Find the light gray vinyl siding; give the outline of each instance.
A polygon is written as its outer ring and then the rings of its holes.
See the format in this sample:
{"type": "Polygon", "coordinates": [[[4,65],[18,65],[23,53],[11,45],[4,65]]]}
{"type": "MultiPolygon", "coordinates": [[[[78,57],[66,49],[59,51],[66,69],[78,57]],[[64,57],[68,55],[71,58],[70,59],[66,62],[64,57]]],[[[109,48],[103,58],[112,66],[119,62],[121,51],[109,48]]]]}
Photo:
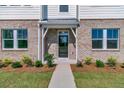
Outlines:
{"type": "MultiPolygon", "coordinates": [[[[124,6],[87,6],[79,5],[79,19],[119,19],[124,18],[124,6]]],[[[40,9],[40,5],[24,6],[25,5],[19,6],[11,6],[7,5],[9,6],[0,6],[0,20],[21,19],[38,19],[42,18],[42,9],[40,9]]],[[[45,18],[52,19],[72,19],[76,18],[77,14],[76,12],[77,8],[76,5],[69,5],[69,12],[60,12],[59,9],[59,5],[48,5],[47,12],[47,17],[43,17],[45,18]]]]}
{"type": "Polygon", "coordinates": [[[4,19],[2,20],[7,19],[40,19],[40,6],[0,6],[0,19],[4,19]]]}
{"type": "Polygon", "coordinates": [[[110,18],[108,19],[115,18],[124,18],[124,6],[79,6],[79,15],[80,19],[107,19],[110,18]]]}
{"type": "Polygon", "coordinates": [[[69,12],[60,12],[59,9],[59,5],[49,5],[48,8],[48,19],[65,19],[70,18],[68,19],[75,18],[76,18],[76,5],[69,5],[69,12]]]}

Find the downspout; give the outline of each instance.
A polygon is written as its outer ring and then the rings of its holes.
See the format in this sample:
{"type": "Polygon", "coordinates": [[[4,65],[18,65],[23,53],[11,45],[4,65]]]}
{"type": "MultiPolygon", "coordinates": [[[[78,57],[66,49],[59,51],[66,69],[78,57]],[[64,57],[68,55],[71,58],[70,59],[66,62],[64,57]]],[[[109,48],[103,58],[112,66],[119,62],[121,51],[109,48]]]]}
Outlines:
{"type": "MultiPolygon", "coordinates": [[[[77,33],[78,29],[78,26],[81,24],[79,24],[76,29],[76,63],[78,63],[78,31],[77,33]]],[[[76,9],[76,17],[78,22],[80,22],[79,15],[79,6],[77,4],[76,9]]]]}
{"type": "Polygon", "coordinates": [[[40,42],[41,33],[40,35],[41,30],[41,26],[42,14],[42,5],[40,5],[40,17],[38,23],[38,60],[41,60],[41,42],[40,44],[41,40],[40,42]]]}
{"type": "Polygon", "coordinates": [[[79,5],[76,5],[76,17],[78,21],[80,21],[79,16],[79,5]]]}

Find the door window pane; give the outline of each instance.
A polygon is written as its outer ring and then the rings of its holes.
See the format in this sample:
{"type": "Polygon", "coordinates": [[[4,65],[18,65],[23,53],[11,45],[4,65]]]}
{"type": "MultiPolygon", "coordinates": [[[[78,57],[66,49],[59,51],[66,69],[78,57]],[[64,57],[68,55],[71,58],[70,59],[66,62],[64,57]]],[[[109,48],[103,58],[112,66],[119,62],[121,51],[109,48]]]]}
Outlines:
{"type": "Polygon", "coordinates": [[[59,57],[68,57],[68,32],[59,32],[59,57]]]}

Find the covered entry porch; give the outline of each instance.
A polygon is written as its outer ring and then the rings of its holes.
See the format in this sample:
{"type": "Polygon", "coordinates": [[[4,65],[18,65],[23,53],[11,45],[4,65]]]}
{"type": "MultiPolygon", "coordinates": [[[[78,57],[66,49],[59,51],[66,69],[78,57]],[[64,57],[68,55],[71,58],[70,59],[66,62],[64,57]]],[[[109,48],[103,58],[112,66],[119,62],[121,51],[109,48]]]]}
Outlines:
{"type": "Polygon", "coordinates": [[[78,54],[77,45],[77,28],[79,25],[78,21],[76,19],[66,20],[54,20],[56,19],[52,20],[42,21],[41,24],[42,24],[39,31],[40,35],[38,36],[40,37],[39,44],[39,51],[42,51],[38,53],[38,56],[39,54],[38,59],[42,59],[42,62],[45,63],[44,58],[46,52],[47,54],[47,52],[51,54],[54,54],[55,58],[55,63],[60,63],[64,62],[75,63],[77,62],[77,52],[78,54]]]}

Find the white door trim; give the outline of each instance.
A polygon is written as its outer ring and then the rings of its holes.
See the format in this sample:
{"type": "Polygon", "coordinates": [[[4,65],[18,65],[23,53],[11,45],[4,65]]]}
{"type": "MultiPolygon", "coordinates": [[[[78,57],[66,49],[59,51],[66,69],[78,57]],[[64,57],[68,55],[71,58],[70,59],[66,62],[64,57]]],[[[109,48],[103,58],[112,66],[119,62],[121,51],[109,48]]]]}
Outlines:
{"type": "Polygon", "coordinates": [[[58,59],[69,59],[69,30],[57,30],[57,38],[58,50],[57,49],[58,53],[57,51],[58,55],[57,53],[58,59]],[[68,57],[62,58],[64,57],[59,57],[59,32],[68,32],[68,57]]]}

